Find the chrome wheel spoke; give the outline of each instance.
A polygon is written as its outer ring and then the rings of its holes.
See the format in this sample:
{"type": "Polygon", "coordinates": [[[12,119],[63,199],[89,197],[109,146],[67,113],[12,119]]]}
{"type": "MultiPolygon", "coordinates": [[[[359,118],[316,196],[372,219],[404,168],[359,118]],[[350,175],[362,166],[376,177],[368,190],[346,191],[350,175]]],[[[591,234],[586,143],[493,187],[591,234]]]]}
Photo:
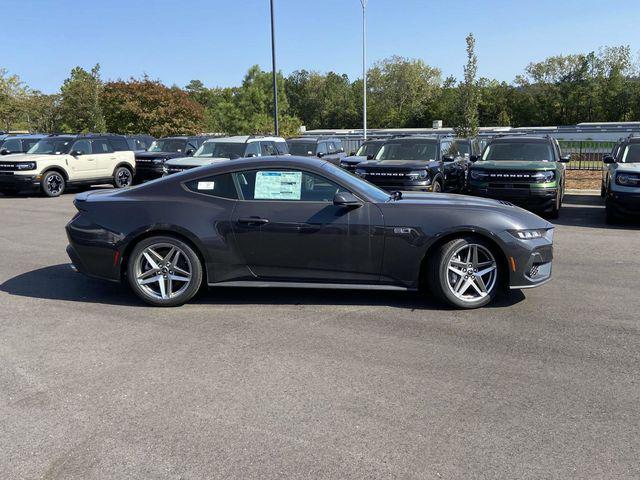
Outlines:
{"type": "Polygon", "coordinates": [[[495,289],[497,277],[497,263],[491,251],[481,244],[466,244],[458,248],[451,256],[448,262],[446,279],[449,290],[459,299],[468,302],[474,302],[486,297],[495,289]]]}
{"type": "Polygon", "coordinates": [[[482,277],[496,270],[496,266],[494,265],[491,266],[476,273],[477,277],[482,277]]]}
{"type": "Polygon", "coordinates": [[[170,299],[182,293],[191,285],[192,277],[192,266],[189,258],[180,247],[170,243],[158,243],[149,246],[143,250],[136,260],[134,274],[137,283],[146,294],[157,299],[170,299]]]}
{"type": "Polygon", "coordinates": [[[151,256],[150,252],[156,253],[149,249],[149,250],[142,253],[144,257],[152,268],[153,269],[158,270],[159,268],[158,264],[156,262],[151,256]]]}
{"type": "Polygon", "coordinates": [[[145,285],[158,282],[162,282],[162,275],[155,275],[155,276],[148,278],[142,278],[138,277],[138,283],[141,285],[145,285]]]}
{"type": "Polygon", "coordinates": [[[190,280],[190,276],[179,276],[174,274],[171,274],[167,277],[170,279],[176,281],[187,282],[190,280]]]}
{"type": "Polygon", "coordinates": [[[451,265],[450,266],[449,264],[448,269],[456,274],[462,276],[463,278],[466,273],[462,270],[451,265]]]}

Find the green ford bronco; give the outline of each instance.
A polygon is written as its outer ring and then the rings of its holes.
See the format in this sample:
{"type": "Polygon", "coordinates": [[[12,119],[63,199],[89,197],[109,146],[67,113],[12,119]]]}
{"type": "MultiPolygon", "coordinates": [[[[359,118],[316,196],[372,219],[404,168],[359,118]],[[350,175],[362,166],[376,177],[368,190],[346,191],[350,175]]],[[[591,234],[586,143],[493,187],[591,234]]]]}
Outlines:
{"type": "Polygon", "coordinates": [[[558,142],[554,138],[548,137],[518,136],[505,136],[492,138],[487,144],[481,157],[473,157],[474,164],[470,167],[469,182],[469,190],[472,195],[487,197],[508,201],[533,211],[546,214],[552,218],[557,218],[562,204],[565,186],[565,163],[570,161],[570,156],[562,156],[558,142]]]}

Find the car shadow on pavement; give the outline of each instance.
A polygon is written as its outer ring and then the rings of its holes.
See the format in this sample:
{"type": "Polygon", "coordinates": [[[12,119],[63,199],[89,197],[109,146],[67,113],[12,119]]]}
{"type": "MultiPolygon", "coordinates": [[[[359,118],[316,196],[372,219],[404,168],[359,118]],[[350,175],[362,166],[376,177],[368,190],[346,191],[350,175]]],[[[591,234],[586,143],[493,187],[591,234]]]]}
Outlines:
{"type": "MultiPolygon", "coordinates": [[[[347,290],[268,288],[241,288],[221,287],[205,289],[191,302],[200,305],[244,305],[356,305],[385,306],[410,309],[439,310],[449,310],[449,308],[430,297],[416,292],[403,292],[347,290]]],[[[127,286],[89,278],[72,271],[67,263],[42,268],[21,274],[9,279],[0,285],[0,291],[13,295],[32,298],[113,305],[151,308],[146,305],[133,294],[127,286]]],[[[526,298],[521,291],[511,291],[500,294],[487,308],[501,308],[513,306],[526,298]]]]}
{"type": "Polygon", "coordinates": [[[563,205],[558,219],[550,220],[553,223],[558,225],[582,227],[632,230],[640,228],[640,223],[631,221],[613,225],[606,224],[604,201],[599,195],[577,194],[566,194],[563,201],[563,205]]]}

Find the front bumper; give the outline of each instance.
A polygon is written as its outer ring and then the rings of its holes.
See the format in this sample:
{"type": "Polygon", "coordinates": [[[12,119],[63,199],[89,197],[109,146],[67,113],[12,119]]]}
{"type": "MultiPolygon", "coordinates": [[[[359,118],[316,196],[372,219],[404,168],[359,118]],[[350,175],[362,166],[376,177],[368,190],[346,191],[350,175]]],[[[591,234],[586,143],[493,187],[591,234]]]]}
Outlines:
{"type": "Polygon", "coordinates": [[[159,178],[163,176],[163,167],[164,163],[144,163],[137,161],[136,166],[135,178],[139,181],[144,181],[151,180],[159,178]]]}
{"type": "Polygon", "coordinates": [[[558,190],[556,187],[552,188],[500,188],[472,185],[468,188],[471,195],[508,201],[516,205],[529,209],[539,211],[545,211],[550,210],[554,207],[558,190]]]}
{"type": "Polygon", "coordinates": [[[608,204],[616,210],[620,214],[628,216],[640,216],[640,192],[624,192],[612,190],[608,193],[607,200],[608,204]]]}
{"type": "Polygon", "coordinates": [[[32,175],[15,174],[12,172],[0,172],[0,188],[10,190],[20,191],[35,190],[40,189],[40,177],[34,174],[32,175]]]}
{"type": "Polygon", "coordinates": [[[521,240],[517,239],[507,232],[501,233],[501,239],[506,245],[507,266],[509,273],[509,282],[508,284],[510,289],[524,289],[538,287],[550,281],[552,276],[553,246],[553,229],[548,237],[531,240],[521,240]]]}

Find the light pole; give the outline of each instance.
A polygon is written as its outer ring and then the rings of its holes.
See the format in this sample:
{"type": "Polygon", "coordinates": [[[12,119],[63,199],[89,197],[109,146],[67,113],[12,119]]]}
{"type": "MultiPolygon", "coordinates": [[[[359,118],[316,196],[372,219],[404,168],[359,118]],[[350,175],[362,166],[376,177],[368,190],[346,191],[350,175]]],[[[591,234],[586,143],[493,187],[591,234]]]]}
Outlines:
{"type": "Polygon", "coordinates": [[[362,7],[362,28],[363,36],[362,55],[363,85],[363,137],[365,141],[367,138],[367,82],[366,59],[366,8],[368,0],[360,0],[362,7]]]}
{"type": "Polygon", "coordinates": [[[275,35],[274,12],[274,0],[270,0],[271,26],[272,59],[273,92],[274,104],[274,109],[273,113],[274,121],[274,127],[275,135],[279,137],[278,112],[277,83],[276,72],[276,65],[275,42],[275,35]]]}

